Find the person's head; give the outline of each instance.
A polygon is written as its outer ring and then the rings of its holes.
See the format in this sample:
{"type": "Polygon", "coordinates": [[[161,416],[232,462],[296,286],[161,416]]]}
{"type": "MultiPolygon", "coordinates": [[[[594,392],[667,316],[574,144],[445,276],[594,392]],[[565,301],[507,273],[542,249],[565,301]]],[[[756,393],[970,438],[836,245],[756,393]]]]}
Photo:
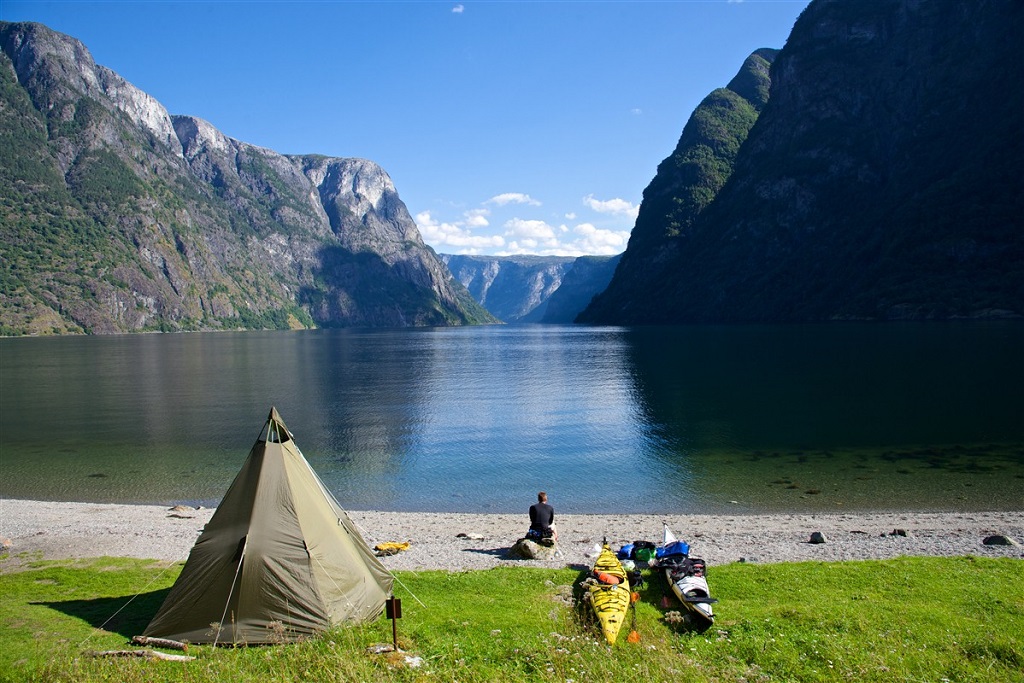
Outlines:
{"type": "Polygon", "coordinates": [[[542,491],[537,494],[538,502],[542,503],[546,503],[547,501],[547,496],[546,492],[542,491]]]}

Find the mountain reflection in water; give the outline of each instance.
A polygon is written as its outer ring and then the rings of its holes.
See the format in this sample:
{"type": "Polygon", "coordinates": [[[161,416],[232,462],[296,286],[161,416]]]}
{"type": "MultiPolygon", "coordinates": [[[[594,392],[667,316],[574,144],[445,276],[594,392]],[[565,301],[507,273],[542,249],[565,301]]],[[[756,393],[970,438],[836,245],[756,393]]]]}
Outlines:
{"type": "Polygon", "coordinates": [[[524,512],[539,489],[547,490],[558,511],[583,513],[1019,509],[1024,505],[1024,324],[1003,322],[597,328],[569,326],[506,326],[395,330],[345,330],[0,339],[0,496],[110,502],[217,504],[253,443],[271,405],[276,405],[307,458],[344,506],[353,509],[524,512]]]}

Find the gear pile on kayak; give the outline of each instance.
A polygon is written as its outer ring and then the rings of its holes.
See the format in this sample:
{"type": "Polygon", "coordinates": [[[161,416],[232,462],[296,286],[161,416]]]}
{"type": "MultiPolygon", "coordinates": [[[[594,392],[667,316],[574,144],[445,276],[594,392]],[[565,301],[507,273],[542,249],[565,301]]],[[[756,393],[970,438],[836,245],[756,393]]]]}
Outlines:
{"type": "Polygon", "coordinates": [[[661,546],[649,541],[638,541],[622,546],[618,552],[618,556],[622,561],[633,560],[647,563],[650,567],[662,570],[672,591],[692,617],[692,621],[697,628],[703,629],[713,624],[714,618],[712,604],[718,601],[711,597],[706,575],[707,569],[704,559],[690,557],[690,547],[686,542],[678,540],[672,531],[665,525],[663,531],[663,538],[661,546]]]}
{"type": "Polygon", "coordinates": [[[711,597],[706,575],[707,571],[706,564],[703,559],[689,557],[689,544],[678,540],[669,528],[665,524],[663,544],[656,549],[655,557],[651,562],[651,566],[656,566],[664,571],[667,582],[676,596],[693,616],[699,628],[706,628],[713,624],[714,618],[712,604],[718,600],[711,597]]]}
{"type": "MultiPolygon", "coordinates": [[[[630,605],[639,600],[639,594],[632,592],[634,588],[639,590],[644,584],[641,572],[636,563],[640,563],[663,572],[670,589],[686,609],[691,625],[702,631],[714,623],[713,604],[718,600],[711,597],[706,575],[707,569],[704,559],[690,557],[690,546],[685,542],[678,540],[666,525],[663,532],[663,540],[661,546],[649,541],[638,541],[622,546],[616,554],[607,543],[594,547],[596,558],[592,570],[582,585],[586,592],[584,598],[588,601],[608,644],[614,645],[627,616],[630,605]]],[[[634,627],[627,640],[638,643],[639,636],[635,629],[635,608],[634,604],[634,627]]]]}

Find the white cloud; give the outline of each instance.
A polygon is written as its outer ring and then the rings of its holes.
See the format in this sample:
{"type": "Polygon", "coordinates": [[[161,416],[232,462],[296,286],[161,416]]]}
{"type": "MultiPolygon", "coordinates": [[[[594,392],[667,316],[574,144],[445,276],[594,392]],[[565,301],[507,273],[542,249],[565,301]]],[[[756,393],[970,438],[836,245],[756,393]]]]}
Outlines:
{"type": "Polygon", "coordinates": [[[603,221],[577,222],[576,212],[566,212],[563,221],[556,219],[538,219],[530,217],[531,207],[542,205],[525,193],[506,193],[492,197],[476,208],[462,210],[461,215],[453,220],[438,220],[428,211],[417,213],[415,220],[424,240],[439,252],[459,254],[529,255],[550,256],[614,255],[624,252],[631,232],[623,224],[622,215],[635,218],[638,208],[624,199],[597,200],[592,194],[583,198],[583,203],[591,210],[609,217],[603,219],[610,226],[598,227],[603,221]]]}
{"type": "Polygon", "coordinates": [[[448,246],[458,253],[476,253],[482,250],[500,248],[506,245],[504,239],[501,235],[474,235],[469,228],[485,226],[489,224],[486,220],[485,216],[473,211],[467,212],[467,220],[454,222],[438,222],[431,216],[428,210],[415,215],[415,221],[424,241],[435,248],[445,251],[448,246]]]}
{"type": "Polygon", "coordinates": [[[521,241],[529,241],[535,245],[542,244],[551,247],[557,241],[554,228],[542,220],[526,220],[518,218],[514,218],[503,224],[506,230],[505,235],[521,241]]]}
{"type": "Polygon", "coordinates": [[[637,116],[642,115],[643,112],[641,108],[635,108],[631,109],[631,114],[635,115],[637,116]]]}
{"type": "Polygon", "coordinates": [[[598,228],[588,222],[576,226],[572,231],[580,237],[573,242],[581,253],[593,255],[613,255],[623,252],[626,248],[630,233],[626,231],[615,231],[598,228]]]}
{"type": "Polygon", "coordinates": [[[452,9],[452,13],[460,14],[464,12],[464,5],[460,4],[456,4],[452,9]]]}
{"type": "Polygon", "coordinates": [[[598,228],[588,223],[577,224],[573,229],[565,225],[552,226],[544,221],[515,218],[504,223],[506,244],[497,254],[503,256],[528,254],[532,255],[547,256],[615,255],[624,251],[629,237],[629,231],[616,231],[598,228]]]}
{"type": "Polygon", "coordinates": [[[540,206],[542,203],[534,199],[527,194],[521,193],[503,193],[489,199],[484,203],[492,203],[500,206],[504,206],[511,203],[520,204],[525,204],[533,206],[540,206]]]}
{"type": "Polygon", "coordinates": [[[616,198],[608,200],[599,200],[595,199],[592,193],[582,199],[583,203],[597,213],[623,215],[636,218],[640,207],[620,198],[616,198]]]}
{"type": "Polygon", "coordinates": [[[477,228],[490,226],[490,224],[487,218],[490,214],[489,210],[485,208],[468,210],[464,213],[465,219],[465,224],[469,227],[477,228]]]}

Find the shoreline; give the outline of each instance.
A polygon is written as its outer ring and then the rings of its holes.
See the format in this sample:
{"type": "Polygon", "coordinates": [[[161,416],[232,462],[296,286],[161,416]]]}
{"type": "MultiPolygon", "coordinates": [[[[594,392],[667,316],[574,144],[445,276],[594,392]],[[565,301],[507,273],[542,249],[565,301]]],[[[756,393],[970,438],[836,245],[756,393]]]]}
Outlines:
{"type": "MultiPolygon", "coordinates": [[[[409,550],[380,559],[390,570],[470,570],[506,566],[561,567],[591,565],[594,546],[606,539],[613,550],[636,540],[661,541],[663,523],[691,546],[691,555],[705,560],[709,566],[742,561],[760,563],[886,559],[902,556],[975,556],[1024,558],[1022,545],[984,545],[986,536],[1004,535],[1024,545],[1024,511],[956,512],[799,513],[708,515],[676,514],[561,514],[555,509],[561,556],[549,561],[510,559],[505,554],[528,528],[527,514],[420,513],[348,510],[370,547],[387,541],[410,542],[409,550]],[[813,545],[808,541],[813,532],[822,532],[826,542],[813,545]]],[[[79,503],[0,499],[0,538],[9,555],[0,564],[0,574],[21,563],[21,558],[56,560],[111,556],[174,562],[184,561],[214,509],[152,505],[79,503]]]]}

